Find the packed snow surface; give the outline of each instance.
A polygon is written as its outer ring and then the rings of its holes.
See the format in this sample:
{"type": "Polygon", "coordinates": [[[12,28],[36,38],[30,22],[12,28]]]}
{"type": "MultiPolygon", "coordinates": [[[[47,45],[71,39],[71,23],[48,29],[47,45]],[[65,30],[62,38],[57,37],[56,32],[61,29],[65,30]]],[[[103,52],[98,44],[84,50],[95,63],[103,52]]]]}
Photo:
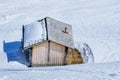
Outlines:
{"type": "Polygon", "coordinates": [[[6,68],[0,69],[0,80],[120,80],[120,62],[115,62],[113,63],[94,64],[88,64],[74,65],[62,66],[50,67],[46,67],[30,68],[6,68]]]}

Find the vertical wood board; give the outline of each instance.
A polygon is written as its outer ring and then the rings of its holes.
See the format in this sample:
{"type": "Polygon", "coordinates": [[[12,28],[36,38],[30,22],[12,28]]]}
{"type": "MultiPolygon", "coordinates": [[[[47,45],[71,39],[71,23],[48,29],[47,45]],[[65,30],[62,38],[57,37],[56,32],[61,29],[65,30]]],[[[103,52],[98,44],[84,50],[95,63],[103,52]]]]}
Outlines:
{"type": "Polygon", "coordinates": [[[52,42],[50,42],[50,60],[49,64],[52,65],[64,65],[65,51],[65,47],[59,44],[52,42]]]}
{"type": "Polygon", "coordinates": [[[67,47],[74,48],[73,34],[72,30],[72,26],[68,24],[61,22],[51,18],[47,17],[46,20],[47,25],[46,23],[47,26],[48,40],[50,40],[63,45],[67,47]],[[65,27],[66,29],[66,34],[65,31],[65,27]]]}
{"type": "Polygon", "coordinates": [[[65,54],[66,56],[65,51],[65,46],[55,43],[50,41],[51,42],[47,41],[46,42],[39,44],[33,47],[32,52],[32,66],[39,66],[54,65],[64,65],[65,64],[65,60],[64,62],[65,58],[65,54]]]}
{"type": "Polygon", "coordinates": [[[45,42],[40,44],[33,47],[32,54],[32,65],[36,65],[34,66],[41,65],[47,65],[48,53],[48,42],[47,41],[45,42]]]}

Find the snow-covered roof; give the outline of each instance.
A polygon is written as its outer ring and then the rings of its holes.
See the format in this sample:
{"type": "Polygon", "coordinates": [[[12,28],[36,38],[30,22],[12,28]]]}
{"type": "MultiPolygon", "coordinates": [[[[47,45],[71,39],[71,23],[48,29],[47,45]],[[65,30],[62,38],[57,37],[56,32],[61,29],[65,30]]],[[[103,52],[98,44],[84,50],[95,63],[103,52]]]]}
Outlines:
{"type": "Polygon", "coordinates": [[[34,22],[25,26],[24,29],[23,36],[24,34],[24,47],[26,47],[36,44],[45,40],[46,40],[46,32],[45,27],[44,20],[39,21],[41,22],[34,22]]]}
{"type": "Polygon", "coordinates": [[[24,48],[30,47],[41,42],[43,42],[47,40],[49,40],[65,46],[67,47],[74,48],[74,44],[72,30],[72,26],[68,24],[58,21],[49,17],[47,17],[41,20],[36,21],[38,22],[34,22],[25,26],[23,32],[23,38],[24,48]]]}

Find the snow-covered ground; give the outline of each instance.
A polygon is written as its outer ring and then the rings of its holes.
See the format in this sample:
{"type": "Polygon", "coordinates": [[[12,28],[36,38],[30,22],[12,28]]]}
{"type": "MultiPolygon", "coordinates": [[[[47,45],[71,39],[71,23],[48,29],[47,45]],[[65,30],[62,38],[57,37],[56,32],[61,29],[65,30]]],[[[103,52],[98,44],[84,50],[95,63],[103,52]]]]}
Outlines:
{"type": "Polygon", "coordinates": [[[108,63],[96,64],[92,64],[76,65],[62,66],[51,67],[47,67],[31,68],[8,68],[10,69],[6,68],[0,69],[0,80],[120,80],[120,62],[116,62],[112,63],[108,63]]]}
{"type": "Polygon", "coordinates": [[[120,60],[120,7],[120,0],[28,0],[0,0],[0,80],[68,80],[119,80],[120,78],[120,62],[116,62],[120,60]],[[93,52],[96,64],[92,64],[76,65],[61,67],[29,68],[22,64],[26,64],[25,61],[21,60],[24,56],[23,54],[19,52],[21,46],[20,42],[22,37],[22,25],[25,25],[45,17],[48,16],[69,24],[73,26],[74,42],[86,43],[89,45],[93,52]],[[105,63],[97,64],[100,62],[114,62],[112,63],[105,63]]]}

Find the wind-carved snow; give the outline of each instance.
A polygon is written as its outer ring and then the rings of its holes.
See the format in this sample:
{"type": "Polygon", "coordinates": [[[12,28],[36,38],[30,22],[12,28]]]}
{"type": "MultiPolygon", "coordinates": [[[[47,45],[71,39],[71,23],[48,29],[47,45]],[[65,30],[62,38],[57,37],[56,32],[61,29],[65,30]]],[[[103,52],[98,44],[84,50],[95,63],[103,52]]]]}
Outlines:
{"type": "Polygon", "coordinates": [[[75,44],[75,48],[80,52],[83,59],[84,63],[93,63],[94,61],[94,57],[93,53],[91,49],[88,45],[88,44],[80,42],[76,42],[75,44]]]}

